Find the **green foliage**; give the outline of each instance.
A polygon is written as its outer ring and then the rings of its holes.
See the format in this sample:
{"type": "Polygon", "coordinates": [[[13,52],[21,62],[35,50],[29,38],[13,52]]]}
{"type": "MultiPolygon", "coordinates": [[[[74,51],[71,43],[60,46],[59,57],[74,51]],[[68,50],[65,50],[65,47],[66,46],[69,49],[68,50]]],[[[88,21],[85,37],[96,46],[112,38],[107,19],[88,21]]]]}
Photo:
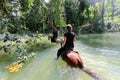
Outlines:
{"type": "Polygon", "coordinates": [[[44,49],[50,46],[48,46],[48,43],[45,43],[48,41],[42,40],[41,36],[42,38],[42,34],[34,34],[33,37],[30,37],[26,35],[23,40],[23,36],[22,38],[17,36],[12,37],[9,41],[3,42],[4,43],[0,46],[0,50],[3,51],[5,52],[3,53],[10,54],[14,54],[15,55],[14,58],[16,60],[25,61],[30,59],[30,58],[35,56],[35,53],[34,52],[38,49],[39,50],[44,49]]]}
{"type": "Polygon", "coordinates": [[[21,11],[25,11],[26,12],[30,10],[31,8],[32,5],[33,7],[33,0],[19,0],[20,2],[21,7],[21,11]]]}
{"type": "MultiPolygon", "coordinates": [[[[105,18],[105,24],[107,24],[111,23],[112,24],[110,25],[115,27],[111,29],[111,31],[118,31],[119,29],[118,27],[117,30],[114,28],[116,28],[115,25],[119,25],[118,24],[120,20],[119,18],[120,14],[119,16],[120,11],[119,7],[120,3],[120,0],[106,0],[105,3],[105,12],[104,17],[105,15],[104,20],[105,18]],[[114,1],[114,2],[113,3],[113,1],[114,1]]],[[[108,29],[108,31],[109,31],[109,30],[108,29]]]]}
{"type": "Polygon", "coordinates": [[[116,16],[115,15],[114,20],[115,22],[119,22],[120,21],[120,17],[116,16]]]}
{"type": "Polygon", "coordinates": [[[64,5],[63,1],[59,1],[59,0],[58,1],[50,0],[50,2],[48,4],[47,17],[48,28],[49,27],[54,27],[52,26],[57,27],[61,27],[65,25],[65,21],[63,16],[62,15],[63,11],[64,13],[63,3],[64,5]]]}
{"type": "Polygon", "coordinates": [[[76,33],[80,32],[79,31],[78,27],[81,25],[83,25],[85,21],[85,17],[87,16],[84,16],[84,10],[85,10],[87,6],[85,2],[86,1],[81,0],[77,1],[71,0],[65,0],[64,5],[66,16],[66,23],[69,24],[67,23],[73,24],[71,25],[75,28],[73,28],[76,33]]]}
{"type": "Polygon", "coordinates": [[[77,25],[78,27],[79,22],[80,22],[78,14],[79,10],[79,1],[78,3],[75,1],[68,1],[66,0],[64,4],[65,11],[66,15],[66,23],[71,23],[73,25],[77,25]]]}
{"type": "Polygon", "coordinates": [[[47,3],[46,3],[42,0],[6,0],[8,1],[1,0],[0,9],[0,33],[21,33],[21,34],[25,33],[30,30],[30,31],[34,32],[39,31],[37,32],[43,33],[51,31],[51,27],[55,26],[56,27],[61,27],[65,26],[66,23],[71,23],[73,26],[74,31],[78,32],[78,27],[87,23],[88,24],[93,24],[94,30],[96,29],[96,31],[103,30],[104,29],[104,25],[103,23],[107,24],[109,22],[113,23],[117,23],[119,20],[119,12],[120,12],[119,8],[120,0],[115,0],[113,4],[112,0],[106,0],[104,3],[104,5],[102,3],[101,1],[97,3],[93,4],[89,3],[91,1],[83,0],[62,0],[54,1],[56,0],[51,0],[47,3]],[[94,23],[97,24],[97,25],[94,25],[94,23]],[[102,5],[104,6],[105,7],[102,7],[102,5]],[[101,10],[105,9],[104,10],[104,11],[101,10]],[[103,21],[104,19],[104,23],[103,21]],[[96,26],[98,25],[98,27],[96,26]],[[101,26],[103,27],[100,27],[101,26]],[[100,29],[101,28],[103,29],[100,29]]]}

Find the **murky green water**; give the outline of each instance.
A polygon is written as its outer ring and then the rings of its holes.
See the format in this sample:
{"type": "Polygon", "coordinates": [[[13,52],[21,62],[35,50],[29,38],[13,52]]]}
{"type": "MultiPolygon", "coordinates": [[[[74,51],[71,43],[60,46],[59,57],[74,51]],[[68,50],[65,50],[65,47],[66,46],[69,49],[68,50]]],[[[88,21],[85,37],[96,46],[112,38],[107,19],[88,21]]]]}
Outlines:
{"type": "MultiPolygon", "coordinates": [[[[95,80],[83,72],[79,69],[71,68],[68,66],[66,64],[61,58],[57,61],[53,59],[57,56],[56,55],[57,49],[61,46],[57,45],[59,46],[49,48],[44,51],[40,52],[38,52],[38,54],[35,58],[28,62],[21,68],[19,72],[15,73],[11,73],[6,71],[4,67],[9,64],[8,63],[8,62],[4,63],[3,64],[1,60],[0,62],[0,80],[95,80]]],[[[94,72],[102,76],[108,80],[120,80],[120,75],[119,77],[120,71],[120,50],[116,49],[112,49],[107,47],[93,47],[89,45],[85,44],[80,41],[77,41],[75,44],[75,50],[77,50],[80,54],[84,62],[84,66],[89,69],[90,69],[94,72]]]]}
{"type": "Polygon", "coordinates": [[[102,76],[108,80],[120,80],[120,75],[119,77],[120,69],[120,51],[118,50],[112,50],[108,48],[101,47],[97,48],[97,47],[95,48],[88,46],[85,45],[80,42],[78,42],[82,44],[77,44],[77,46],[83,47],[81,48],[77,47],[76,50],[78,50],[80,53],[84,61],[85,66],[90,69],[97,73],[98,74],[102,76]]]}
{"type": "Polygon", "coordinates": [[[2,79],[3,80],[86,80],[90,79],[88,80],[94,80],[89,76],[87,75],[79,69],[70,68],[69,65],[68,67],[64,61],[62,61],[61,57],[57,62],[54,58],[56,57],[56,52],[59,46],[57,47],[50,48],[42,52],[38,52],[38,56],[37,56],[32,60],[26,64],[25,64],[21,70],[22,71],[20,71],[16,73],[11,73],[4,71],[0,73],[3,74],[2,76],[1,74],[0,76],[2,79]]]}

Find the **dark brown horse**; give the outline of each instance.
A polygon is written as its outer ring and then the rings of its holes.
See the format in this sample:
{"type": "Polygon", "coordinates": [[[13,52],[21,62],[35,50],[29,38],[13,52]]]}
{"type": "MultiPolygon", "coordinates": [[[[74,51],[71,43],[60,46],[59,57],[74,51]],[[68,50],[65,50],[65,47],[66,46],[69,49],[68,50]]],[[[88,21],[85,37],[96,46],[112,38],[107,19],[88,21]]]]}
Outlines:
{"type": "Polygon", "coordinates": [[[66,53],[61,54],[62,59],[66,62],[69,66],[77,68],[78,67],[83,71],[92,77],[96,80],[106,80],[97,74],[95,73],[94,73],[90,70],[86,69],[83,65],[83,62],[81,57],[77,51],[73,51],[69,50],[69,51],[64,52],[66,53]]]}

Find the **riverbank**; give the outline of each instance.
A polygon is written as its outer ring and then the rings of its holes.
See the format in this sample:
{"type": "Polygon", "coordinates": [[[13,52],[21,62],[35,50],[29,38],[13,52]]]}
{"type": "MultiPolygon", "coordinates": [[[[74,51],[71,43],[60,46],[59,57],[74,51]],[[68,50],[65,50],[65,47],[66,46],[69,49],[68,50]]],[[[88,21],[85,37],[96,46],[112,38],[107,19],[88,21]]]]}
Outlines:
{"type": "Polygon", "coordinates": [[[34,37],[24,37],[20,39],[13,41],[14,40],[4,42],[4,41],[1,40],[0,43],[1,43],[0,48],[0,64],[2,65],[0,70],[5,70],[5,69],[7,65],[7,70],[11,72],[15,72],[19,70],[18,69],[16,70],[12,70],[19,67],[16,67],[17,64],[17,66],[21,63],[23,63],[27,61],[36,56],[38,51],[40,52],[48,48],[49,47],[57,45],[55,44],[54,44],[49,41],[48,40],[47,36],[38,36],[38,35],[34,37]]]}

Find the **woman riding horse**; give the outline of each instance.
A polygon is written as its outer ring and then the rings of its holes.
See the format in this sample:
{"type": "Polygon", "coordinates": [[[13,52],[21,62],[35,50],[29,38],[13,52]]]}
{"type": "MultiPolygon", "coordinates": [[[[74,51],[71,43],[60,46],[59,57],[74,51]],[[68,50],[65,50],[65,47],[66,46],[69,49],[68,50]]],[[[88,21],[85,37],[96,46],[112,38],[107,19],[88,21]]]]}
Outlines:
{"type": "Polygon", "coordinates": [[[86,69],[83,65],[83,62],[78,52],[77,51],[73,51],[74,45],[74,41],[76,41],[75,33],[73,32],[72,31],[72,27],[69,23],[67,26],[67,33],[64,34],[64,46],[59,49],[57,55],[57,60],[61,54],[62,59],[65,61],[66,61],[67,64],[73,67],[78,67],[83,71],[92,77],[96,80],[105,80],[105,79],[95,73],[94,73],[90,70],[86,69]]]}
{"type": "Polygon", "coordinates": [[[75,33],[73,31],[72,33],[72,28],[71,24],[68,24],[66,28],[67,28],[67,31],[64,35],[64,39],[63,44],[64,46],[59,49],[57,53],[57,58],[55,59],[58,59],[60,55],[66,51],[71,50],[73,50],[74,46],[74,42],[76,41],[75,33]]]}

